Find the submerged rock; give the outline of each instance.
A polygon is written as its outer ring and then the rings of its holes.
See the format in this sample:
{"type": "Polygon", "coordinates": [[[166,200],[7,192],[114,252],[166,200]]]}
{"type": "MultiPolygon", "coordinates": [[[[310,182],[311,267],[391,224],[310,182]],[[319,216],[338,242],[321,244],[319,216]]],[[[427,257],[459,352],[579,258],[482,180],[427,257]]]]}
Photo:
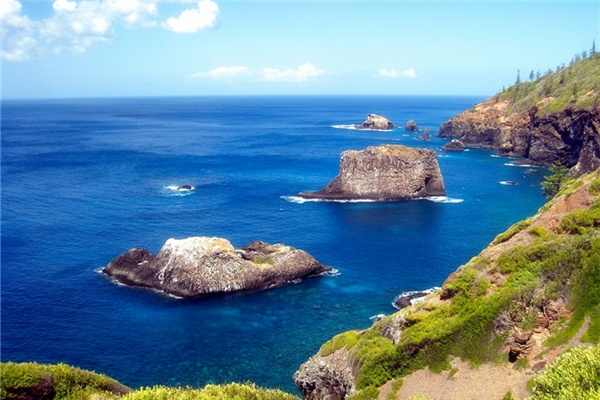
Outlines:
{"type": "Polygon", "coordinates": [[[325,188],[315,192],[300,192],[298,196],[311,199],[350,200],[367,200],[394,201],[446,195],[444,183],[435,154],[433,150],[411,148],[400,145],[383,145],[375,147],[370,147],[361,151],[350,150],[342,153],[340,161],[340,171],[337,177],[325,188]]]}
{"type": "Polygon", "coordinates": [[[168,239],[158,254],[154,255],[146,249],[135,248],[127,251],[111,261],[102,271],[115,280],[125,285],[149,288],[181,298],[191,298],[244,291],[257,291],[285,285],[304,278],[321,274],[330,271],[330,267],[322,265],[310,255],[304,251],[280,244],[271,245],[263,242],[253,242],[241,249],[236,249],[227,239],[203,237],[191,237],[183,240],[168,239]]]}
{"type": "Polygon", "coordinates": [[[368,129],[387,130],[392,129],[395,127],[393,123],[386,118],[375,114],[368,114],[367,118],[362,124],[357,127],[360,129],[368,129]]]}

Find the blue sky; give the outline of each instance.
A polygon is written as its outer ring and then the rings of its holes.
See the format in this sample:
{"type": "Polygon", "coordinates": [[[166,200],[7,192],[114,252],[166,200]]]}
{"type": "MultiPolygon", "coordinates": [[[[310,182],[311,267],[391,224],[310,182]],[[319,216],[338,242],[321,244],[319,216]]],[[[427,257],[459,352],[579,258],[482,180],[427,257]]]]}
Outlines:
{"type": "Polygon", "coordinates": [[[1,0],[0,5],[2,24],[2,98],[11,98],[282,94],[468,95],[491,95],[515,82],[518,69],[525,80],[531,70],[545,72],[571,60],[575,53],[590,50],[594,41],[600,52],[600,1],[527,2],[507,1],[464,2],[448,1],[252,1],[204,0],[198,1],[108,0],[1,0]]]}

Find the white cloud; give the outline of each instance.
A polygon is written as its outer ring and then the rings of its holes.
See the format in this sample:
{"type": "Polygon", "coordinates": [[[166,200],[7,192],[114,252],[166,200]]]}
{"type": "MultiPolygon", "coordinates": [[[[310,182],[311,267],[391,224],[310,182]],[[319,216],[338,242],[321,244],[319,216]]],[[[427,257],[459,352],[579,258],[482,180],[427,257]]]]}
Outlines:
{"type": "Polygon", "coordinates": [[[309,63],[306,63],[295,69],[281,70],[273,68],[266,68],[261,71],[261,78],[263,81],[274,82],[303,82],[327,74],[326,71],[318,69],[313,65],[309,63]]]}
{"type": "Polygon", "coordinates": [[[206,77],[216,79],[232,79],[237,78],[243,75],[247,75],[252,74],[251,70],[244,66],[233,66],[229,67],[223,66],[214,69],[210,71],[193,74],[191,77],[196,78],[201,78],[206,77]]]}
{"type": "MultiPolygon", "coordinates": [[[[115,35],[115,25],[119,24],[128,27],[156,27],[158,15],[157,4],[158,0],[55,0],[52,4],[53,14],[48,18],[41,20],[33,20],[22,13],[22,4],[17,0],[0,0],[1,45],[1,58],[11,61],[20,61],[42,57],[67,51],[77,53],[85,52],[95,44],[112,40],[115,35]]],[[[214,26],[220,9],[213,0],[201,0],[195,9],[185,11],[177,18],[169,18],[161,26],[176,32],[194,32],[214,26]]]]}
{"type": "Polygon", "coordinates": [[[410,78],[412,79],[417,77],[416,73],[413,68],[405,70],[386,69],[382,68],[374,75],[378,77],[393,78],[397,78],[401,77],[410,78]]]}
{"type": "Polygon", "coordinates": [[[174,17],[169,18],[161,25],[165,28],[177,33],[195,33],[201,30],[214,27],[216,24],[219,8],[217,4],[210,0],[200,0],[197,9],[189,9],[182,12],[178,18],[174,17]]]}

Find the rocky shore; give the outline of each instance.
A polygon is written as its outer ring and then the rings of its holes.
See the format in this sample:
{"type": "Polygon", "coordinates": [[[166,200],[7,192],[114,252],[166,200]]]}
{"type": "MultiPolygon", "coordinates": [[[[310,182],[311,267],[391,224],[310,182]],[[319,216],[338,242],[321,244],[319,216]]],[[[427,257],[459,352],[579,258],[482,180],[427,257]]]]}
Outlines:
{"type": "Polygon", "coordinates": [[[192,298],[245,291],[257,291],[286,285],[301,279],[322,274],[332,269],[320,263],[304,251],[280,244],[273,245],[258,241],[251,243],[238,250],[227,239],[204,237],[191,237],[183,240],[169,239],[156,256],[146,249],[138,248],[131,249],[112,260],[102,271],[117,282],[130,286],[149,288],[173,296],[183,298],[192,298]]]}
{"type": "Polygon", "coordinates": [[[342,153],[340,161],[340,173],[324,188],[315,192],[300,192],[298,196],[309,199],[395,201],[446,195],[444,183],[434,151],[430,150],[411,148],[400,145],[382,145],[359,151],[350,150],[342,153]]]}
{"type": "Polygon", "coordinates": [[[540,114],[535,106],[526,111],[516,112],[509,112],[510,101],[500,101],[497,96],[483,102],[442,124],[437,136],[458,139],[466,146],[495,149],[503,156],[525,158],[531,164],[546,166],[558,161],[569,167],[573,167],[576,175],[592,171],[600,167],[600,108],[566,109],[547,114],[540,114]]]}

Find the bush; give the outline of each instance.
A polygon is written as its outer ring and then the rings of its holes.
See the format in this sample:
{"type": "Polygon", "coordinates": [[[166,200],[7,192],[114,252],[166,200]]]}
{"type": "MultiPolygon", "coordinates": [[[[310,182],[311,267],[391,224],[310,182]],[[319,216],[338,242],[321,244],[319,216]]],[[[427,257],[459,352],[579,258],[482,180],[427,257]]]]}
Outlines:
{"type": "Polygon", "coordinates": [[[87,399],[93,394],[103,394],[105,398],[112,398],[126,393],[131,390],[118,382],[106,376],[72,367],[64,364],[52,365],[46,365],[34,363],[1,363],[0,399],[67,399],[71,400],[82,399],[87,399]]]}
{"type": "Polygon", "coordinates": [[[518,222],[513,225],[507,230],[501,234],[497,235],[492,244],[497,245],[506,242],[518,233],[527,228],[531,225],[533,219],[529,218],[529,219],[522,221],[518,222]]]}
{"type": "Polygon", "coordinates": [[[296,396],[292,395],[279,390],[261,388],[251,383],[244,384],[234,383],[224,385],[207,385],[202,389],[180,388],[171,388],[162,386],[158,386],[151,388],[144,388],[128,394],[121,400],[301,400],[296,396]]]}
{"type": "Polygon", "coordinates": [[[533,396],[529,397],[528,400],[560,400],[583,399],[600,399],[600,345],[593,347],[576,347],[569,350],[560,356],[548,367],[544,370],[543,374],[533,378],[533,396]]]}

